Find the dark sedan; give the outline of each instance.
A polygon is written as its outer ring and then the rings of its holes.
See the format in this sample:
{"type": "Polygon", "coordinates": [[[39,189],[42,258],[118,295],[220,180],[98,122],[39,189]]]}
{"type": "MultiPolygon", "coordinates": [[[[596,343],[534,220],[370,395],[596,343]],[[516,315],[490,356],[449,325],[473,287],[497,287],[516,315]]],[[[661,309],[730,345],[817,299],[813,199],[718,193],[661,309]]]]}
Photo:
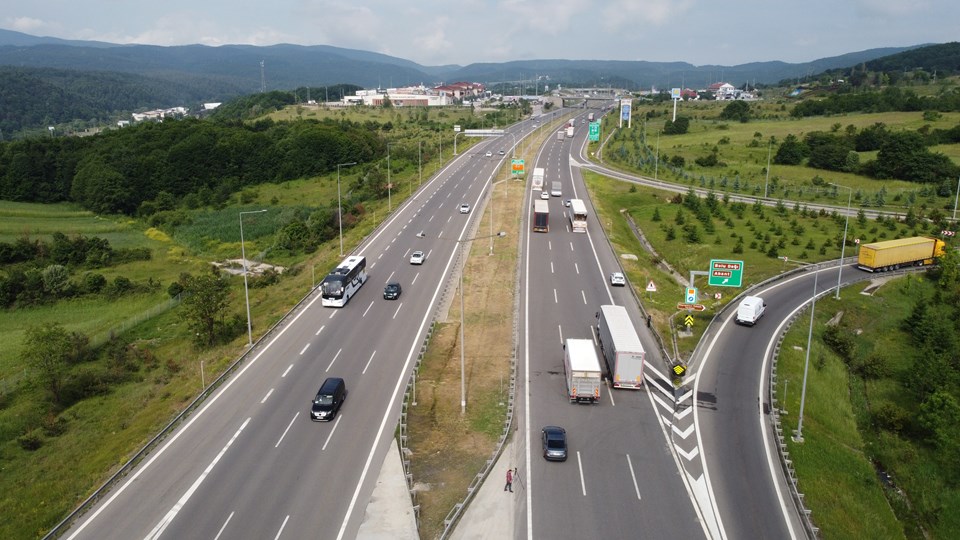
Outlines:
{"type": "Polygon", "coordinates": [[[394,300],[398,299],[401,294],[402,290],[401,285],[396,282],[389,282],[385,287],[383,294],[383,298],[389,300],[394,300]]]}
{"type": "Polygon", "coordinates": [[[549,461],[565,461],[567,458],[567,444],[566,433],[564,428],[556,426],[547,426],[542,429],[542,437],[543,457],[549,461]]]}

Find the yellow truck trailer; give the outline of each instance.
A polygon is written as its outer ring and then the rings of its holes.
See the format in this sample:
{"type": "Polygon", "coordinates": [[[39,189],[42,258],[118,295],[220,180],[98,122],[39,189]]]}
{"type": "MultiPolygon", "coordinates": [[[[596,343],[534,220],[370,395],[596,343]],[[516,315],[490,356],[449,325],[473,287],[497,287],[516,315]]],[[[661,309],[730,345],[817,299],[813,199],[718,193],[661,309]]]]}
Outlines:
{"type": "Polygon", "coordinates": [[[894,240],[884,241],[861,245],[858,256],[858,268],[871,272],[887,271],[908,266],[921,266],[933,264],[936,258],[944,254],[945,243],[941,240],[927,237],[912,237],[894,240]]]}

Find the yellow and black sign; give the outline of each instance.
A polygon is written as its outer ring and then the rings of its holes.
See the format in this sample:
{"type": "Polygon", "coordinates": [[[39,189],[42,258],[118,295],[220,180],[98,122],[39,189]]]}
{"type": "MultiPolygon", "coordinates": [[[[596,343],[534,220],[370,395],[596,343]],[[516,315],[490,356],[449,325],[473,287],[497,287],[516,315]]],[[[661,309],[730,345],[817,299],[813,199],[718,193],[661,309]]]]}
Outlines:
{"type": "Polygon", "coordinates": [[[684,323],[688,328],[693,326],[694,322],[694,320],[693,316],[688,314],[684,319],[684,323]]]}
{"type": "Polygon", "coordinates": [[[681,364],[677,364],[672,367],[672,372],[678,377],[682,377],[686,375],[687,369],[685,365],[681,364]]]}

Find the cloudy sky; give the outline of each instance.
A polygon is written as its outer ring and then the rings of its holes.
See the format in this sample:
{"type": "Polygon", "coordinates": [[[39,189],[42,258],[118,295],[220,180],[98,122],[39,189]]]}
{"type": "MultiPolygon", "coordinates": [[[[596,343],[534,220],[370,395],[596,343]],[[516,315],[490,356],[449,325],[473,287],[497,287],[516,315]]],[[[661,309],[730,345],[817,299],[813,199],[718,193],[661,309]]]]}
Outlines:
{"type": "Polygon", "coordinates": [[[727,0],[400,0],[257,0],[5,0],[0,19],[0,27],[39,36],[159,45],[204,44],[208,45],[239,44],[266,45],[285,43],[308,45],[322,44],[384,53],[426,65],[461,64],[537,59],[576,59],[682,61],[697,65],[734,65],[756,61],[802,62],[873,48],[949,42],[960,39],[960,0],[727,0]]]}

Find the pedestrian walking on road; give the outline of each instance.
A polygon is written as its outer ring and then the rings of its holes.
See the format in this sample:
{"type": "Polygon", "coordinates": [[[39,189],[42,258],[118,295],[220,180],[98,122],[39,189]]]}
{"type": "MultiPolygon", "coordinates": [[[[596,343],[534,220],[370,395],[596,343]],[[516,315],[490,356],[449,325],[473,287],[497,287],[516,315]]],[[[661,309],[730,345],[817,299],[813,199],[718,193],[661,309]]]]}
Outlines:
{"type": "Polygon", "coordinates": [[[506,483],[503,491],[508,491],[512,493],[513,471],[509,467],[506,474],[506,483]]]}

